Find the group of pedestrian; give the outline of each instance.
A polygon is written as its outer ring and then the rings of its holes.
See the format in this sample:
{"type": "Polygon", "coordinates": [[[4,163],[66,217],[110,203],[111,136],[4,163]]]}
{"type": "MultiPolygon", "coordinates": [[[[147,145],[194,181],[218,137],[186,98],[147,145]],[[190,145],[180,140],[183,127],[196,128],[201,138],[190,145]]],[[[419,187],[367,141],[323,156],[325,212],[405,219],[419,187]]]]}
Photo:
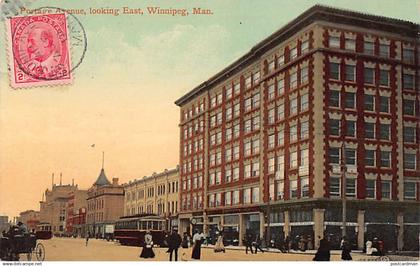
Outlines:
{"type": "Polygon", "coordinates": [[[291,244],[292,245],[292,249],[297,251],[298,250],[305,252],[307,250],[312,250],[313,248],[313,243],[312,238],[309,234],[308,236],[302,235],[297,235],[294,239],[291,244]]]}
{"type": "MultiPolygon", "coordinates": [[[[178,261],[178,251],[180,247],[186,249],[190,247],[190,239],[191,239],[187,233],[184,233],[182,238],[175,229],[170,234],[166,236],[166,240],[168,247],[167,253],[169,253],[169,261],[173,260],[178,261]]],[[[192,247],[192,252],[191,259],[201,260],[201,246],[205,238],[203,233],[196,231],[192,239],[193,243],[192,247]]],[[[152,236],[150,232],[146,232],[144,239],[144,244],[140,256],[142,258],[154,258],[155,254],[153,250],[153,241],[152,236]]],[[[224,245],[219,243],[217,250],[224,251],[224,245]]],[[[224,239],[219,238],[221,242],[224,239]]]]}
{"type": "Polygon", "coordinates": [[[374,237],[372,242],[370,239],[372,239],[371,238],[366,241],[366,255],[372,255],[381,256],[385,255],[384,242],[376,237],[374,237]]]}
{"type": "Polygon", "coordinates": [[[248,231],[245,236],[245,238],[243,241],[245,244],[245,251],[247,255],[248,253],[248,249],[250,250],[251,254],[257,254],[258,250],[260,250],[263,254],[264,252],[261,247],[262,241],[259,234],[254,235],[252,232],[248,231]]]}
{"type": "MultiPolygon", "coordinates": [[[[331,248],[330,244],[330,240],[329,236],[324,236],[324,238],[320,239],[319,247],[313,259],[315,261],[330,261],[330,252],[331,248]]],[[[340,248],[342,251],[341,255],[341,259],[346,261],[351,260],[352,260],[351,253],[351,245],[350,243],[345,236],[341,239],[340,248]]]]}
{"type": "MultiPolygon", "coordinates": [[[[178,260],[178,250],[180,247],[185,248],[189,248],[190,244],[190,239],[187,233],[184,233],[183,238],[178,234],[176,230],[173,230],[167,237],[168,248],[167,253],[169,253],[169,261],[178,260]]],[[[244,241],[246,254],[248,254],[248,248],[252,254],[257,254],[259,249],[263,254],[264,252],[261,247],[262,240],[258,233],[254,236],[249,230],[246,234],[244,241]]],[[[319,241],[319,247],[313,259],[315,261],[330,261],[330,252],[331,248],[330,243],[330,237],[327,235],[319,241]]],[[[204,234],[196,231],[192,239],[193,245],[191,258],[197,260],[201,260],[201,246],[205,238],[204,234]]],[[[144,239],[144,246],[140,255],[141,258],[154,258],[155,256],[153,249],[153,240],[150,232],[146,232],[144,239]]],[[[340,244],[340,249],[342,250],[341,257],[342,260],[352,260],[351,254],[351,245],[347,238],[343,237],[340,244]]],[[[223,244],[223,233],[219,231],[216,243],[214,248],[214,252],[225,252],[225,248],[223,244]]],[[[288,251],[289,241],[288,235],[280,244],[280,250],[285,252],[288,251]]],[[[378,249],[372,249],[372,244],[368,242],[366,243],[367,253],[378,249]]],[[[89,238],[89,232],[86,239],[86,246],[89,238]]],[[[302,241],[297,242],[302,244],[302,241]]]]}

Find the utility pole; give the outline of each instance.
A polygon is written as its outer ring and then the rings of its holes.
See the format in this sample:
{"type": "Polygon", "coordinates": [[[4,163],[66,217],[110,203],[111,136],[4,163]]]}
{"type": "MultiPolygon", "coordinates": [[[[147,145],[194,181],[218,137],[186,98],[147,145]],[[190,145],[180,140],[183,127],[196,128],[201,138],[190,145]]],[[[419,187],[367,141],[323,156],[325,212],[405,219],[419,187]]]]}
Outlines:
{"type": "Polygon", "coordinates": [[[270,182],[268,182],[268,194],[267,211],[267,233],[266,238],[268,241],[267,246],[270,247],[271,243],[271,238],[270,221],[270,215],[271,217],[270,208],[270,198],[271,200],[270,191],[270,182]]]}
{"type": "Polygon", "coordinates": [[[104,169],[104,150],[102,153],[102,169],[104,169]]]}
{"type": "Polygon", "coordinates": [[[342,236],[345,237],[346,235],[346,173],[347,169],[346,165],[345,142],[344,138],[342,143],[341,150],[341,173],[342,187],[341,191],[342,191],[341,195],[342,199],[342,236]]]}

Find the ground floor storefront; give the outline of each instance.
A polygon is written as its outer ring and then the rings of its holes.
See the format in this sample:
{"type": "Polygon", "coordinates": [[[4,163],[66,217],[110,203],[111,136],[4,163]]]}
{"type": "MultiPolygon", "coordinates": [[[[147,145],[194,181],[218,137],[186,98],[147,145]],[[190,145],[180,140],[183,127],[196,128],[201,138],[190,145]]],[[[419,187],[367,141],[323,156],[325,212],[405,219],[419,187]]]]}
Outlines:
{"type": "Polygon", "coordinates": [[[85,238],[86,236],[86,230],[87,226],[84,224],[76,224],[73,226],[73,230],[72,235],[74,237],[80,237],[85,238]]]}
{"type": "MultiPolygon", "coordinates": [[[[289,237],[290,247],[296,249],[301,248],[300,244],[305,243],[305,248],[311,249],[318,247],[320,239],[324,236],[329,236],[332,249],[339,249],[343,230],[342,213],[342,205],[340,200],[309,200],[304,202],[280,202],[273,204],[244,208],[208,210],[194,213],[183,213],[179,215],[179,231],[182,235],[185,232],[192,235],[197,231],[205,234],[209,243],[213,244],[216,240],[219,232],[223,232],[225,245],[244,245],[243,241],[247,232],[251,232],[255,238],[260,236],[267,246],[289,237]]],[[[420,214],[418,204],[398,202],[384,202],[357,200],[348,200],[346,215],[346,236],[354,249],[364,249],[367,240],[372,240],[376,238],[383,241],[385,249],[389,251],[404,250],[419,250],[419,240],[420,214]]]]}
{"type": "Polygon", "coordinates": [[[91,224],[86,224],[86,226],[84,230],[85,235],[89,234],[91,238],[106,239],[113,239],[114,229],[115,223],[111,221],[108,222],[91,224]]]}

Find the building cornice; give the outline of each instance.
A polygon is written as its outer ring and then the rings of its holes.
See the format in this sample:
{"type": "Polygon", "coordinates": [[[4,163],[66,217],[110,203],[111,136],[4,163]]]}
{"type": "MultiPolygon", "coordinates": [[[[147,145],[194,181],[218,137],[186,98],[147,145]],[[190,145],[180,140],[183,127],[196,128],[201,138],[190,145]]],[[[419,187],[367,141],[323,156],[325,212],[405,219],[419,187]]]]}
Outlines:
{"type": "Polygon", "coordinates": [[[344,24],[377,30],[394,33],[404,37],[416,38],[420,28],[420,25],[408,21],[356,12],[319,5],[315,5],[281,28],[277,31],[254,46],[251,50],[234,62],[177,100],[175,104],[181,107],[205,91],[226,79],[233,76],[260,57],[260,56],[274,47],[292,36],[298,31],[314,22],[319,21],[333,22],[340,24],[344,24]]]}

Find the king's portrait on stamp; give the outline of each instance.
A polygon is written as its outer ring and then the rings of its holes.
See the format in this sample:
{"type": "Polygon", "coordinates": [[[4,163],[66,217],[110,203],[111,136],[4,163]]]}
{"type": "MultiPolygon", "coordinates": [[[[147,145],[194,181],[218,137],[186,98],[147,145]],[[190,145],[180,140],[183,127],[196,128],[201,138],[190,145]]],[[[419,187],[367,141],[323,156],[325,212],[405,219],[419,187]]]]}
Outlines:
{"type": "Polygon", "coordinates": [[[60,13],[58,14],[49,14],[17,17],[13,17],[8,20],[7,27],[8,25],[10,78],[12,87],[17,88],[35,86],[66,84],[71,83],[72,79],[71,70],[71,59],[69,49],[69,43],[66,14],[60,13]]]}

